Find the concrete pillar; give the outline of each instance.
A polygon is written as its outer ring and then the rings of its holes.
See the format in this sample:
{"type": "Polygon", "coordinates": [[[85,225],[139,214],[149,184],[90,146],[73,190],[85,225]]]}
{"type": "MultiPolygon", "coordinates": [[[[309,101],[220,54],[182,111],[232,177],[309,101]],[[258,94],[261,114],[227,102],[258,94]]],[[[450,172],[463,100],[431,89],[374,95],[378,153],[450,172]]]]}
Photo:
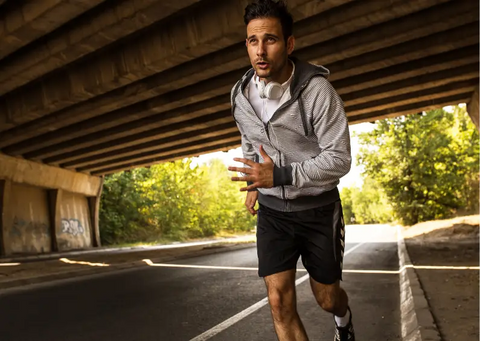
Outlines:
{"type": "Polygon", "coordinates": [[[4,179],[0,179],[0,256],[5,256],[6,252],[5,251],[4,224],[4,218],[9,195],[11,186],[11,181],[4,179]]]}
{"type": "Polygon", "coordinates": [[[58,252],[59,250],[57,239],[57,233],[56,231],[61,229],[61,219],[60,208],[62,193],[62,189],[54,189],[48,191],[49,208],[50,218],[50,226],[51,244],[51,248],[52,252],[58,252]]]}
{"type": "Polygon", "coordinates": [[[0,255],[8,256],[17,253],[32,254],[90,248],[100,245],[100,236],[98,222],[98,215],[102,182],[102,178],[9,156],[0,153],[0,255]]]}
{"type": "Polygon", "coordinates": [[[472,95],[471,99],[467,105],[467,111],[472,120],[476,126],[478,131],[479,129],[480,131],[479,124],[479,119],[480,121],[479,114],[479,86],[477,86],[474,91],[472,95]]]}
{"type": "Polygon", "coordinates": [[[91,225],[92,229],[91,233],[92,241],[92,247],[100,247],[101,243],[99,227],[99,213],[101,197],[102,192],[103,188],[104,177],[101,177],[101,182],[97,196],[93,197],[88,197],[88,201],[91,218],[91,225]]]}

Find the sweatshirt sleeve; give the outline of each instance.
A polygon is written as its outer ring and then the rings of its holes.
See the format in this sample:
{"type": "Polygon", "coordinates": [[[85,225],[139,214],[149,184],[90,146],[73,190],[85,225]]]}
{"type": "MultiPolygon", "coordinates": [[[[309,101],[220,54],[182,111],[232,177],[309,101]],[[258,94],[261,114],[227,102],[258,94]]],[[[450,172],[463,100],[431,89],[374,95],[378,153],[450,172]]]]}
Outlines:
{"type": "Polygon", "coordinates": [[[323,77],[316,77],[311,80],[309,85],[302,95],[304,109],[312,123],[314,132],[317,137],[320,153],[314,157],[301,162],[296,162],[284,167],[274,169],[274,185],[292,185],[298,188],[324,186],[337,181],[351,170],[351,152],[349,127],[342,100],[328,80],[323,77]]]}
{"type": "MultiPolygon", "coordinates": [[[[258,162],[257,155],[253,146],[244,132],[242,127],[240,123],[235,119],[236,124],[239,131],[241,135],[241,146],[243,157],[253,161],[258,162]]],[[[234,93],[236,86],[235,86],[231,93],[231,103],[234,119],[235,117],[235,98],[239,93],[234,93]]],[[[242,176],[246,176],[247,174],[242,173],[241,172],[242,176]]],[[[251,185],[251,182],[247,182],[247,185],[251,185]]],[[[248,165],[244,165],[244,167],[249,167],[248,165]]]]}

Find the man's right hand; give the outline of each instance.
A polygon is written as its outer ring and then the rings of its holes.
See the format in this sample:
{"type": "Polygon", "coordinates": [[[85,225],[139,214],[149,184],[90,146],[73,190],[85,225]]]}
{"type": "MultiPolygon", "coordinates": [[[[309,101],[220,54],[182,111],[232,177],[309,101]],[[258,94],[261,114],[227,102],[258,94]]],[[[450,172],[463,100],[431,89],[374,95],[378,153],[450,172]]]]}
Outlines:
{"type": "Polygon", "coordinates": [[[247,209],[253,216],[257,214],[257,212],[254,207],[255,207],[257,201],[258,195],[258,191],[249,191],[251,192],[247,192],[246,201],[245,200],[245,205],[247,209]]]}

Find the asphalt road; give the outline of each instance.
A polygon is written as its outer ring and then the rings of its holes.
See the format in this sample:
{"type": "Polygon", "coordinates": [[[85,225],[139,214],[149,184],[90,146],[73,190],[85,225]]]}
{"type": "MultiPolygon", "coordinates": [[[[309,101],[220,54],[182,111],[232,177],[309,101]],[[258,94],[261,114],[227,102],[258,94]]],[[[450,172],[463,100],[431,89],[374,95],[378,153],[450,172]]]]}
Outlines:
{"type": "MultiPolygon", "coordinates": [[[[255,270],[257,264],[256,249],[252,248],[187,259],[168,264],[173,267],[153,266],[115,273],[93,278],[80,278],[74,282],[45,286],[13,293],[0,294],[0,341],[56,340],[63,341],[107,341],[111,340],[126,341],[140,340],[185,341],[193,340],[232,341],[276,340],[268,306],[264,303],[256,304],[266,297],[265,287],[255,270]],[[234,316],[238,316],[226,328],[224,322],[234,316]],[[209,336],[201,337],[206,332],[214,330],[209,336]]],[[[349,295],[358,340],[380,341],[400,340],[400,320],[398,275],[393,273],[370,272],[366,270],[398,270],[397,244],[394,227],[347,227],[347,239],[343,286],[349,295]]],[[[324,312],[316,305],[307,280],[297,285],[298,309],[311,340],[333,340],[333,317],[324,312]]],[[[301,281],[306,274],[299,261],[297,278],[301,281]]]]}

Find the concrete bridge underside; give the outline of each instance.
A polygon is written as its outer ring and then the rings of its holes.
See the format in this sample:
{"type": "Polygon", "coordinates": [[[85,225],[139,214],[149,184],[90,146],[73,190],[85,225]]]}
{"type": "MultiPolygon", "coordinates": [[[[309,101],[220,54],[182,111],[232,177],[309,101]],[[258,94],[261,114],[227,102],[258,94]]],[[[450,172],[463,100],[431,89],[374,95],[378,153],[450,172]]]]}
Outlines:
{"type": "MultiPolygon", "coordinates": [[[[248,0],[0,0],[0,212],[5,213],[0,227],[0,252],[7,255],[18,252],[7,248],[15,236],[12,225],[19,228],[33,219],[24,213],[5,215],[14,206],[11,198],[34,189],[45,203],[40,210],[45,225],[43,229],[50,238],[45,252],[79,247],[73,244],[60,244],[62,231],[90,230],[88,246],[99,245],[96,214],[101,186],[100,176],[123,170],[240,146],[240,137],[230,113],[229,92],[234,83],[249,67],[244,41],[243,11],[248,0]],[[76,208],[90,220],[88,224],[74,217],[76,208]],[[71,196],[81,196],[75,201],[71,196]]],[[[452,104],[467,103],[469,114],[478,126],[479,29],[479,5],[477,0],[356,0],[287,0],[295,19],[296,57],[326,66],[331,72],[330,80],[342,98],[351,124],[408,114],[452,104]]]]}

